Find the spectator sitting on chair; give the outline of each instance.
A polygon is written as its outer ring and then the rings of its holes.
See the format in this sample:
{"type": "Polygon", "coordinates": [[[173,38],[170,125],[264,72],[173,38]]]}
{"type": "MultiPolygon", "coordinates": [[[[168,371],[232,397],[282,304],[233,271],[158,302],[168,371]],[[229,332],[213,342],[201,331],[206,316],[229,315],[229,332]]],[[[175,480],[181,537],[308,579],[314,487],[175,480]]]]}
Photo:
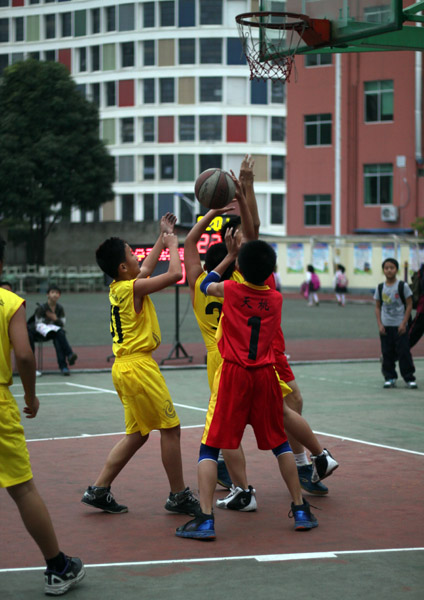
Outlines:
{"type": "Polygon", "coordinates": [[[69,376],[70,372],[68,366],[72,366],[77,360],[77,356],[73,351],[67,340],[64,327],[66,321],[64,309],[62,305],[57,303],[62,291],[56,286],[50,286],[47,292],[47,302],[38,306],[35,312],[35,328],[29,327],[30,339],[31,346],[34,352],[34,343],[37,339],[46,340],[52,339],[55,347],[59,368],[64,376],[69,376]]]}

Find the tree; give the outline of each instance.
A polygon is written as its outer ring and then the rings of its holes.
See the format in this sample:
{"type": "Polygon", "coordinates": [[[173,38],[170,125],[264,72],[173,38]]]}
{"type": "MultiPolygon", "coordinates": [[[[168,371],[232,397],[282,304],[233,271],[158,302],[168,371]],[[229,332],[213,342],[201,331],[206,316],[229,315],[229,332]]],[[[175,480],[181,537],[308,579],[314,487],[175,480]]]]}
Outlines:
{"type": "Polygon", "coordinates": [[[418,234],[419,237],[424,237],[424,217],[417,217],[417,218],[411,225],[418,234]]]}
{"type": "Polygon", "coordinates": [[[0,218],[23,229],[31,258],[30,262],[44,264],[45,240],[55,223],[64,217],[68,217],[72,206],[92,211],[113,198],[112,184],[115,178],[113,158],[109,154],[105,145],[99,138],[99,120],[98,109],[82,95],[65,67],[59,63],[38,61],[30,59],[5,69],[0,92],[0,218]]]}

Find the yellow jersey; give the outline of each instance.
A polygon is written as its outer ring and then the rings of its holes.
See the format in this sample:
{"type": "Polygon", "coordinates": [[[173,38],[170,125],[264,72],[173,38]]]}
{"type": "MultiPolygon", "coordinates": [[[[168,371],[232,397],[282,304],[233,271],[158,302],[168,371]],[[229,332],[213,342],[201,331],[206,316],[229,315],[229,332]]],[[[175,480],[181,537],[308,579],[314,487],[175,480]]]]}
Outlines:
{"type": "Polygon", "coordinates": [[[113,353],[117,357],[143,352],[152,352],[160,345],[161,339],[160,329],[154,305],[148,295],[143,297],[141,310],[137,313],[134,306],[134,284],[136,280],[113,281],[110,287],[109,299],[111,306],[110,325],[113,342],[113,353]]]}
{"type": "Polygon", "coordinates": [[[25,303],[25,300],[10,291],[0,288],[0,385],[6,385],[10,386],[13,382],[12,377],[11,352],[12,347],[9,336],[9,325],[10,321],[19,308],[25,303]]]}

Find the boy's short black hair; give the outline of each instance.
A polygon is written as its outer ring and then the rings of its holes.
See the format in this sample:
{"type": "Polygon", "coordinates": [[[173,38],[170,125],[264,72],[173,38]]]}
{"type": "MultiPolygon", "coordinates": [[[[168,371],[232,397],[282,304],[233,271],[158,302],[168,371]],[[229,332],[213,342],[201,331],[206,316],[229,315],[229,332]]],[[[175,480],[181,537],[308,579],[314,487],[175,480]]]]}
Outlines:
{"type": "Polygon", "coordinates": [[[266,242],[259,240],[255,240],[246,243],[242,246],[239,252],[238,259],[239,266],[242,273],[247,282],[257,285],[263,284],[268,277],[273,273],[276,262],[276,254],[272,247],[266,242]]]}
{"type": "Polygon", "coordinates": [[[385,264],[388,262],[394,264],[394,267],[395,265],[397,272],[399,269],[399,264],[397,260],[393,258],[388,258],[384,260],[382,264],[382,269],[384,269],[385,264]]]}
{"type": "Polygon", "coordinates": [[[59,292],[60,295],[62,292],[58,285],[51,284],[48,288],[47,290],[47,294],[49,294],[50,291],[54,290],[59,292]]]}
{"type": "Polygon", "coordinates": [[[230,220],[223,225],[220,231],[222,239],[223,242],[225,238],[226,231],[231,228],[234,230],[233,233],[234,236],[234,232],[241,224],[241,217],[237,215],[235,216],[231,216],[230,220]]]}
{"type": "Polygon", "coordinates": [[[345,271],[345,267],[343,265],[339,264],[337,265],[337,269],[341,271],[343,274],[345,271]]]}
{"type": "Polygon", "coordinates": [[[96,261],[101,270],[114,280],[118,277],[118,270],[121,263],[125,262],[126,258],[125,246],[126,242],[120,238],[112,237],[104,241],[96,250],[96,261]]]}
{"type": "Polygon", "coordinates": [[[5,240],[0,236],[0,261],[3,262],[4,258],[4,252],[6,244],[5,240]]]}
{"type": "Polygon", "coordinates": [[[315,273],[315,269],[314,269],[313,265],[308,265],[307,267],[307,271],[312,272],[310,273],[315,273]]]}
{"type": "MultiPolygon", "coordinates": [[[[222,261],[226,257],[228,252],[225,243],[217,243],[210,246],[207,251],[205,257],[205,267],[208,273],[209,272],[215,269],[222,261]]],[[[230,278],[235,268],[235,260],[227,269],[221,277],[221,280],[225,280],[230,278]]]]}
{"type": "Polygon", "coordinates": [[[5,288],[6,285],[9,289],[10,287],[10,291],[13,291],[13,287],[11,283],[9,281],[5,280],[0,280],[0,287],[5,288]]]}

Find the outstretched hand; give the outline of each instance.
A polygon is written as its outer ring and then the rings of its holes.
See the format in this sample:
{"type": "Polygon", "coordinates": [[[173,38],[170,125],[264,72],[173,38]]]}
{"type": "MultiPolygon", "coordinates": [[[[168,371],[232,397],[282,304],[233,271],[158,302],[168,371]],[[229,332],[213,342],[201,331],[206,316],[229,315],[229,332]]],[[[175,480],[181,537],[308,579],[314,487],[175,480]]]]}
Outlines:
{"type": "Polygon", "coordinates": [[[253,182],[254,177],[253,168],[255,163],[251,156],[246,154],[241,164],[239,178],[242,183],[247,182],[253,182]]]}
{"type": "Polygon", "coordinates": [[[222,208],[210,209],[207,214],[212,218],[225,214],[229,212],[233,212],[235,209],[236,205],[234,201],[234,199],[232,199],[230,203],[223,207],[222,208]]]}
{"type": "Polygon", "coordinates": [[[230,172],[233,180],[236,186],[235,197],[234,199],[240,202],[240,200],[245,201],[245,194],[242,185],[240,181],[235,175],[233,171],[231,170],[230,172]]]}
{"type": "Polygon", "coordinates": [[[162,238],[163,244],[165,248],[178,248],[178,238],[174,233],[170,233],[164,232],[162,238]]]}
{"type": "Polygon", "coordinates": [[[164,215],[163,215],[160,221],[160,231],[162,234],[166,233],[171,235],[174,231],[174,227],[176,223],[177,219],[177,217],[172,213],[168,212],[164,215]]]}
{"type": "Polygon", "coordinates": [[[236,258],[240,249],[241,245],[241,237],[234,234],[234,228],[229,227],[225,233],[225,237],[224,239],[227,249],[228,255],[232,256],[236,258]]]}

